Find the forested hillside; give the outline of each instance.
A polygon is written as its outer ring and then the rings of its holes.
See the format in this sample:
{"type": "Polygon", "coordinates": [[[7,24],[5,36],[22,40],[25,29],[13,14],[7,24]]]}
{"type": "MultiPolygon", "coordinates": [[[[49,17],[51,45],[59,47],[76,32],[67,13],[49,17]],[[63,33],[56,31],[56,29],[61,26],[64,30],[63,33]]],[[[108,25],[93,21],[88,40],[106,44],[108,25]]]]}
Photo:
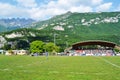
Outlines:
{"type": "Polygon", "coordinates": [[[11,41],[23,40],[31,42],[32,41],[37,40],[41,40],[45,42],[54,42],[55,39],[55,43],[60,46],[67,47],[73,44],[74,43],[87,40],[102,40],[114,42],[117,44],[120,44],[120,12],[110,12],[92,13],[75,13],[67,12],[67,13],[60,15],[54,16],[54,17],[50,19],[45,21],[41,21],[34,23],[30,26],[28,26],[32,28],[27,28],[12,31],[0,34],[6,39],[6,40],[11,41]]]}

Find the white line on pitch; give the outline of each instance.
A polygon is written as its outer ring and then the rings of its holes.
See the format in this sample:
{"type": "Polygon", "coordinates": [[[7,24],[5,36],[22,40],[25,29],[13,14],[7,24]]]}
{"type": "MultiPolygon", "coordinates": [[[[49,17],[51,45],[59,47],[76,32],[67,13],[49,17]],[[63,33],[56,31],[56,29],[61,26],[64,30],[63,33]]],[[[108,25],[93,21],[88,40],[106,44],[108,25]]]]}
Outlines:
{"type": "Polygon", "coordinates": [[[115,67],[120,68],[120,66],[111,62],[105,59],[101,58],[100,59],[102,60],[109,64],[110,64],[115,67]]]}

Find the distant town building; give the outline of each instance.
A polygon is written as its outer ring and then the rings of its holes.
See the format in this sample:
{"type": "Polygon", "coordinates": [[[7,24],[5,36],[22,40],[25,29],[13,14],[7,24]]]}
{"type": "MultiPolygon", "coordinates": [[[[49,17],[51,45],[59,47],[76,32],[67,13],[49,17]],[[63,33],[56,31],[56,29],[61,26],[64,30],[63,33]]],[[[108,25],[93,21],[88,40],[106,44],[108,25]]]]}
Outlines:
{"type": "Polygon", "coordinates": [[[5,55],[25,55],[29,54],[29,51],[27,50],[9,50],[7,51],[6,51],[5,55]]]}
{"type": "Polygon", "coordinates": [[[4,50],[0,50],[0,54],[4,54],[6,52],[4,50]]]}
{"type": "Polygon", "coordinates": [[[3,36],[0,36],[0,48],[4,47],[4,44],[7,42],[3,36]]]}

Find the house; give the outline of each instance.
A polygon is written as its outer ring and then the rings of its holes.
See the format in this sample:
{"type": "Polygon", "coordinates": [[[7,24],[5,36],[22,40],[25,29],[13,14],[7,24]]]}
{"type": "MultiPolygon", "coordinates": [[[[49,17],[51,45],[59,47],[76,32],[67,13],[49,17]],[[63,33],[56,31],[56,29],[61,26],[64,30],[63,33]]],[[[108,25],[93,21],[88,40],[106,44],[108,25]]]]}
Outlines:
{"type": "Polygon", "coordinates": [[[9,50],[7,51],[6,51],[5,55],[25,55],[29,54],[29,51],[27,50],[9,50]]]}
{"type": "Polygon", "coordinates": [[[25,55],[29,54],[29,51],[27,50],[17,50],[16,53],[18,55],[25,55]]]}
{"type": "Polygon", "coordinates": [[[4,54],[6,52],[4,50],[0,50],[0,54],[4,54]]]}

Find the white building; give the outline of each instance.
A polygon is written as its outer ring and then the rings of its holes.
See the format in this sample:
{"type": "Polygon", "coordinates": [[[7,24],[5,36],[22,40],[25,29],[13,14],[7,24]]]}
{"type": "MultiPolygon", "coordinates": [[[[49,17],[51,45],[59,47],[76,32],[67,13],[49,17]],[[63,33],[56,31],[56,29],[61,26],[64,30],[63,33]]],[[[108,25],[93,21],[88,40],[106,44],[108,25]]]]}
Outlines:
{"type": "Polygon", "coordinates": [[[6,51],[5,55],[25,55],[29,54],[29,51],[27,50],[8,50],[10,51],[6,51]]]}

